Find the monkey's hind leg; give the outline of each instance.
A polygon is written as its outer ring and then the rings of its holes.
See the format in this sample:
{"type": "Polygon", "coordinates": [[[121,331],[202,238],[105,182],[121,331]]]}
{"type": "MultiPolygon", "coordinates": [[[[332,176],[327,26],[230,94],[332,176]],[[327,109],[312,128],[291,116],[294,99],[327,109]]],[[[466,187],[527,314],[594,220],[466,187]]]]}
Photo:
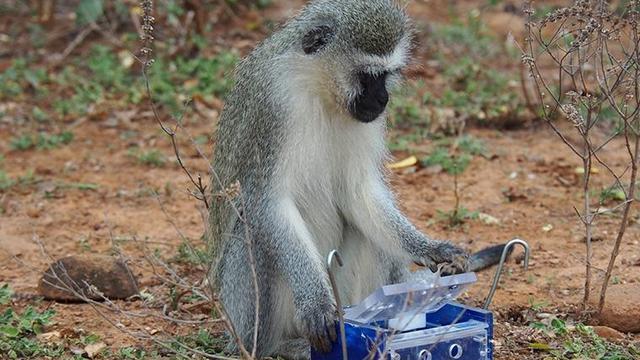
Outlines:
{"type": "Polygon", "coordinates": [[[296,360],[306,360],[311,358],[310,349],[310,344],[308,340],[301,338],[297,339],[291,339],[283,341],[279,344],[274,356],[281,357],[285,359],[296,360]]]}
{"type": "MultiPolygon", "coordinates": [[[[249,263],[248,250],[245,243],[241,238],[237,240],[230,240],[219,268],[220,285],[219,294],[223,307],[237,334],[237,339],[229,336],[229,343],[226,350],[230,353],[237,354],[239,349],[236,341],[241,341],[248,352],[252,353],[255,324],[256,299],[252,271],[249,263]]],[[[273,320],[271,308],[272,297],[269,291],[271,279],[266,279],[263,274],[267,272],[262,261],[261,257],[254,257],[256,261],[256,269],[258,281],[260,313],[256,354],[258,358],[269,356],[275,351],[277,339],[274,338],[273,320]]]]}

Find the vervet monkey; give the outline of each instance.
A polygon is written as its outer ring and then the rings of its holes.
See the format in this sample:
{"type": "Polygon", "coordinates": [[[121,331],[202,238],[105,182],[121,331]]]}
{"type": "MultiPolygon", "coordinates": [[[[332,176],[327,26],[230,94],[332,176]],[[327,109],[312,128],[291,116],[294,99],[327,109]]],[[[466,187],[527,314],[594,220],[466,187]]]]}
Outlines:
{"type": "MultiPolygon", "coordinates": [[[[237,66],[235,87],[229,95],[218,125],[213,165],[216,175],[213,184],[216,195],[211,210],[211,240],[215,247],[216,260],[210,277],[238,335],[251,352],[256,299],[248,250],[252,249],[259,292],[258,356],[282,356],[288,358],[308,358],[310,346],[327,351],[335,334],[336,308],[326,269],[326,258],[331,249],[338,249],[346,265],[335,273],[342,299],[349,305],[357,302],[381,285],[405,281],[411,274],[407,267],[412,261],[430,266],[446,263],[449,272],[475,270],[488,265],[482,258],[470,256],[449,242],[433,240],[420,233],[398,209],[385,179],[384,164],[388,154],[385,141],[386,111],[390,91],[401,79],[401,71],[408,63],[412,40],[412,27],[402,7],[392,0],[313,0],[279,30],[259,45],[237,66]],[[240,194],[231,201],[221,194],[236,183],[240,183],[240,194]]],[[[501,247],[489,251],[499,255],[501,247]]]]}

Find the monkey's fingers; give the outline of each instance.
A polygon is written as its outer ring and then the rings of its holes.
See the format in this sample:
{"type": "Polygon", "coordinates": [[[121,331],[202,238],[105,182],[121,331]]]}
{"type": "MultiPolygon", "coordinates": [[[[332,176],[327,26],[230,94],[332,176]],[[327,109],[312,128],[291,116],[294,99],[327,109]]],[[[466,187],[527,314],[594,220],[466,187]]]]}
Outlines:
{"type": "Polygon", "coordinates": [[[335,342],[337,340],[336,323],[335,321],[329,321],[327,325],[327,326],[329,333],[329,337],[331,341],[331,342],[335,342]]]}
{"type": "Polygon", "coordinates": [[[326,352],[330,352],[332,347],[331,343],[328,338],[325,333],[325,335],[319,335],[315,336],[310,339],[311,345],[317,350],[319,350],[326,353],[326,352]]]}
{"type": "Polygon", "coordinates": [[[333,343],[337,337],[335,327],[335,321],[334,317],[325,315],[315,319],[316,320],[309,319],[308,327],[309,331],[309,340],[311,344],[315,349],[323,352],[327,352],[331,351],[333,343]]]}
{"type": "Polygon", "coordinates": [[[332,348],[333,342],[337,339],[336,328],[336,323],[335,319],[331,316],[325,316],[322,323],[321,327],[322,329],[320,338],[321,344],[321,350],[324,352],[330,352],[332,348]]]}

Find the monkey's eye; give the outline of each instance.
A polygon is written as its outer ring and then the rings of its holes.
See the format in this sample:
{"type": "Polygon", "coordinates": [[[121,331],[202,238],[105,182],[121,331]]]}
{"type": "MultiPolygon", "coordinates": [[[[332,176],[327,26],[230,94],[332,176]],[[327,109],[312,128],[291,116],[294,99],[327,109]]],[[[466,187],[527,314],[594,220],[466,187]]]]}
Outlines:
{"type": "Polygon", "coordinates": [[[302,43],[303,51],[307,54],[312,54],[317,52],[326,46],[333,37],[334,33],[330,27],[326,25],[321,25],[312,29],[303,36],[302,43]]]}

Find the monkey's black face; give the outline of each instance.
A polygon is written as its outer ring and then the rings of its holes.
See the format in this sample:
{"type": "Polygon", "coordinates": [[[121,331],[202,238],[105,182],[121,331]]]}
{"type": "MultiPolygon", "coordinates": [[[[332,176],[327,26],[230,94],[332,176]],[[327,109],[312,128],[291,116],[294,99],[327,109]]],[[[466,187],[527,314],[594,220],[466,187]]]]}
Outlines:
{"type": "Polygon", "coordinates": [[[384,111],[389,100],[389,96],[386,85],[387,73],[376,74],[364,73],[359,73],[358,77],[362,90],[360,94],[349,104],[349,111],[354,118],[364,123],[368,123],[377,119],[384,111]]]}

